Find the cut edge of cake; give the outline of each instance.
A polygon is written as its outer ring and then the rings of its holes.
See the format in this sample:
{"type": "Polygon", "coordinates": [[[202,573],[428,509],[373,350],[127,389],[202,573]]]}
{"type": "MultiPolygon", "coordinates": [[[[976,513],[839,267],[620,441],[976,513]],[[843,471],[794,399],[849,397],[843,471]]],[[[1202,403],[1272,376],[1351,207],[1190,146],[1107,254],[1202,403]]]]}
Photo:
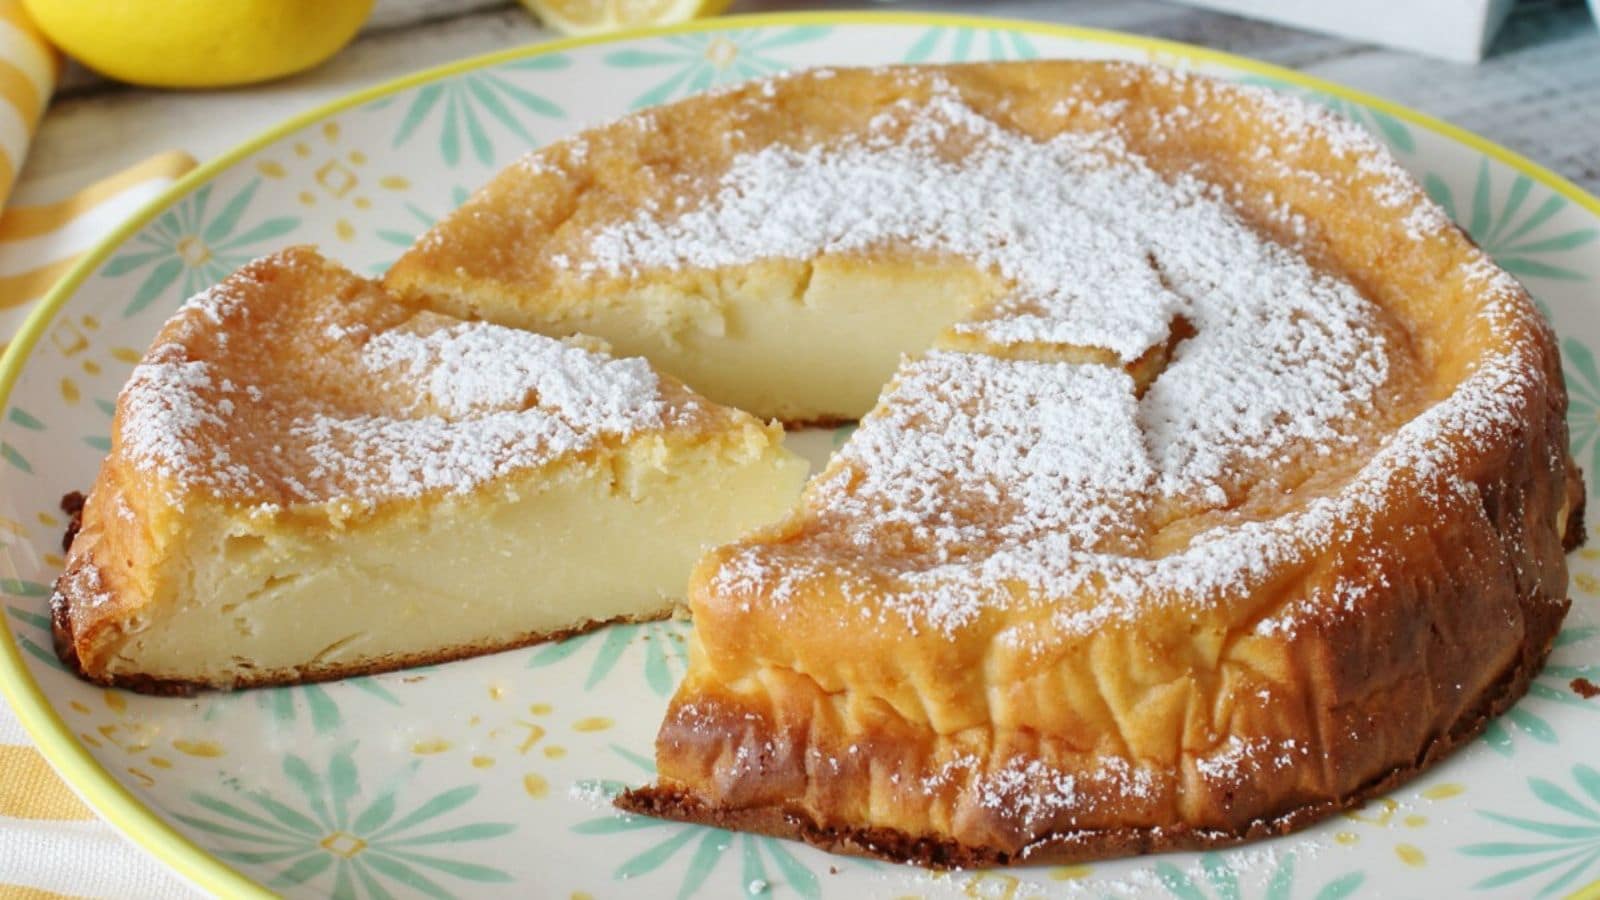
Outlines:
{"type": "Polygon", "coordinates": [[[58,654],[87,680],[157,693],[318,681],[451,660],[564,637],[610,623],[664,618],[677,609],[691,565],[703,550],[789,513],[807,464],[782,448],[781,427],[706,401],[639,360],[611,359],[597,342],[575,344],[417,311],[306,248],[294,248],[254,262],[190,303],[167,323],[119,399],[111,452],[82,508],[51,603],[58,654]]]}

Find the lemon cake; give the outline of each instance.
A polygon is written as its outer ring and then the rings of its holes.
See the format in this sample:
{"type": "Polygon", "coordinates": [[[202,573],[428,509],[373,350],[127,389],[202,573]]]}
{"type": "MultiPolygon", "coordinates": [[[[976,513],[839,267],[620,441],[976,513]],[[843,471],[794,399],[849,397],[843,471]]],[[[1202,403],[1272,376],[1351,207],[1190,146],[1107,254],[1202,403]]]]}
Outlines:
{"type": "Polygon", "coordinates": [[[89,498],[55,598],[59,651],[90,679],[156,689],[277,683],[339,676],[516,645],[606,621],[662,616],[685,588],[695,623],[688,671],[658,731],[658,780],[618,799],[630,811],[802,839],[832,850],[942,866],[1074,861],[1134,852],[1220,845],[1295,829],[1411,777],[1466,740],[1528,689],[1568,608],[1565,551],[1581,540],[1583,485],[1567,449],[1566,398],[1555,339],[1523,289],[1469,241],[1380,146],[1349,122],[1275,93],[1129,63],[1043,62],[808,72],[739,86],[628,117],[549,146],[508,168],[427,234],[375,286],[298,249],[257,263],[191,303],[168,325],[120,398],[111,453],[89,498]],[[801,493],[803,470],[756,415],[797,424],[861,419],[859,430],[801,493]],[[637,565],[609,565],[616,545],[637,552],[637,565]]]}
{"type": "Polygon", "coordinates": [[[787,520],[708,554],[691,578],[691,664],[658,732],[658,781],[619,798],[630,811],[797,838],[831,849],[945,867],[1074,860],[1159,849],[1211,846],[1282,832],[1346,807],[1429,766],[1525,692],[1568,608],[1565,554],[1581,533],[1582,484],[1569,456],[1557,343],[1523,289],[1470,242],[1377,143],[1344,120],[1274,93],[1128,63],[1052,62],[810,71],[679,102],[558,143],[513,165],[417,243],[387,279],[395,292],[446,313],[559,335],[591,333],[653,361],[716,400],[794,422],[866,417],[787,520]]]}
{"type": "Polygon", "coordinates": [[[704,548],[781,517],[795,501],[807,466],[781,447],[781,429],[698,397],[642,360],[611,358],[597,341],[568,342],[415,310],[308,249],[295,248],[257,261],[187,303],[164,327],[117,401],[110,453],[92,489],[53,600],[58,652],[83,675],[99,683],[168,692],[319,680],[438,661],[526,644],[610,623],[669,615],[704,548]]]}

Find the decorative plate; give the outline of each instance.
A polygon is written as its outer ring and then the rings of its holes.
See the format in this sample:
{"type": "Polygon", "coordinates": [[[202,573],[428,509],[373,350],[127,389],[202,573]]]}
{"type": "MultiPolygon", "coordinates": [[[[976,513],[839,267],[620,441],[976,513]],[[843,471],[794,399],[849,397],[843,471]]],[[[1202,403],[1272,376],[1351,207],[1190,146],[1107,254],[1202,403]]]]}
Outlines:
{"type": "MultiPolygon", "coordinates": [[[[1078,29],[964,18],[852,13],[718,20],[610,41],[564,41],[470,60],[359,94],[287,123],[195,172],[100,246],[56,290],[10,347],[0,371],[0,609],[0,681],[23,721],[65,778],[112,822],[196,883],[229,897],[261,892],[379,898],[398,895],[863,897],[946,894],[1019,898],[1076,890],[1096,896],[1271,897],[1559,895],[1600,889],[1600,702],[1581,698],[1569,683],[1600,676],[1600,551],[1573,555],[1575,606],[1550,664],[1525,700],[1446,762],[1389,796],[1301,834],[1225,852],[941,875],[827,855],[796,843],[615,814],[607,795],[652,776],[652,736],[684,663],[685,623],[640,624],[454,664],[314,686],[168,700],[93,688],[64,672],[52,653],[46,596],[61,564],[59,496],[89,484],[104,452],[115,395],[159,325],[184,298],[261,252],[305,241],[365,272],[378,273],[436,218],[524,150],[608,117],[737,80],[802,66],[1069,56],[1148,60],[1275,86],[1328,105],[1375,131],[1478,242],[1533,291],[1563,337],[1574,450],[1591,473],[1600,472],[1600,304],[1600,203],[1553,174],[1469,134],[1374,98],[1266,65],[1177,44],[1078,29]]],[[[806,438],[818,457],[833,445],[827,433],[806,438]]]]}

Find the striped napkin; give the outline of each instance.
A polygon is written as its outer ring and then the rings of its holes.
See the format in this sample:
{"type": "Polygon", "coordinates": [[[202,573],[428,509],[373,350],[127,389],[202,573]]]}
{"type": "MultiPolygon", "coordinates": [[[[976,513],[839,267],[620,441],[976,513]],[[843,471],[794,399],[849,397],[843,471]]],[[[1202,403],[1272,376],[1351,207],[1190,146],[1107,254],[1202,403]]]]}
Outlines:
{"type": "MultiPolygon", "coordinates": [[[[0,700],[0,900],[23,900],[83,896],[126,898],[193,897],[192,889],[101,821],[61,781],[35,748],[7,705],[0,700]]],[[[6,344],[53,284],[89,248],[195,164],[185,153],[165,153],[70,195],[35,204],[5,206],[0,213],[0,345],[6,344]]],[[[59,73],[60,59],[29,22],[18,0],[0,0],[0,206],[8,199],[59,73]]]]}
{"type": "Polygon", "coordinates": [[[54,87],[60,67],[60,58],[34,26],[17,0],[0,0],[0,204],[4,203],[15,181],[28,145],[54,87]]]}
{"type": "Polygon", "coordinates": [[[0,346],[9,341],[51,286],[89,249],[125,219],[155,197],[177,177],[195,166],[194,160],[185,153],[174,151],[156,156],[57,201],[33,205],[13,205],[0,212],[0,346]]]}

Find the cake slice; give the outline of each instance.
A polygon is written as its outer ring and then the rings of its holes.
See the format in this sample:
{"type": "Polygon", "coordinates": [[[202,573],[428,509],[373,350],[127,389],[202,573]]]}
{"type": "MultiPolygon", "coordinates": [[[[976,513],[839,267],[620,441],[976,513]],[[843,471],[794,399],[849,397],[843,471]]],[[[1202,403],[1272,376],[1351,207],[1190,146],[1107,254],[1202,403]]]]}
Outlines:
{"type": "Polygon", "coordinates": [[[260,259],[185,305],[164,327],[118,399],[110,452],[87,500],[53,599],[58,652],[86,678],[110,685],[165,692],[313,681],[446,660],[554,638],[608,623],[669,616],[701,551],[780,517],[793,506],[807,466],[781,447],[781,428],[703,399],[640,359],[612,359],[597,342],[563,341],[418,310],[303,247],[260,259]]]}

